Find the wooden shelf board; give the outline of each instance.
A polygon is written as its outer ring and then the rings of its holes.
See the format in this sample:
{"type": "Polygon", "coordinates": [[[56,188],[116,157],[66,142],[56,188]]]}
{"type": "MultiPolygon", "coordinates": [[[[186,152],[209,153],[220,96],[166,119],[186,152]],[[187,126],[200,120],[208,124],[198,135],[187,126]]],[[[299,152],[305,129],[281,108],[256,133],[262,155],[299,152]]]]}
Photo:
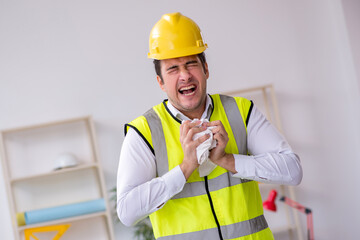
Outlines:
{"type": "Polygon", "coordinates": [[[96,163],[91,163],[87,164],[82,164],[75,167],[60,169],[62,170],[56,170],[49,172],[33,175],[23,177],[13,178],[9,181],[12,183],[14,183],[34,179],[51,176],[77,171],[87,169],[98,167],[98,164],[96,163]]]}
{"type": "Polygon", "coordinates": [[[23,231],[26,229],[38,227],[46,225],[46,226],[59,224],[84,220],[97,217],[102,217],[100,216],[106,217],[106,213],[107,212],[104,211],[100,212],[78,216],[67,218],[60,219],[56,220],[39,223],[27,225],[19,227],[18,226],[18,231],[23,231]]]}
{"type": "Polygon", "coordinates": [[[231,95],[229,96],[235,95],[257,91],[263,91],[267,89],[267,88],[271,88],[273,86],[270,84],[266,85],[265,85],[257,87],[247,88],[248,89],[243,89],[232,91],[221,93],[225,95],[231,95]]]}
{"type": "Polygon", "coordinates": [[[0,131],[4,134],[10,133],[23,131],[30,130],[38,128],[42,128],[46,127],[59,125],[62,124],[72,123],[82,121],[88,121],[90,117],[91,116],[83,116],[85,117],[81,117],[70,119],[57,121],[46,123],[41,124],[37,124],[29,126],[14,128],[2,130],[0,131]]]}

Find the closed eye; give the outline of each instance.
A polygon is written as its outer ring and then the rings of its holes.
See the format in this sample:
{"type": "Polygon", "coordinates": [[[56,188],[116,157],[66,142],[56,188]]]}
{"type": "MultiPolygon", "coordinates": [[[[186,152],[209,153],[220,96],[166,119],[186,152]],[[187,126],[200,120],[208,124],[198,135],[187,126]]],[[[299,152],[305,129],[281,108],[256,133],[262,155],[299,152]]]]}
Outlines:
{"type": "Polygon", "coordinates": [[[194,60],[192,61],[190,61],[186,63],[186,66],[189,67],[197,67],[198,65],[198,61],[194,60]]]}
{"type": "Polygon", "coordinates": [[[168,67],[166,71],[169,73],[174,72],[178,69],[178,66],[176,65],[172,65],[174,66],[170,66],[169,69],[168,67]]]}

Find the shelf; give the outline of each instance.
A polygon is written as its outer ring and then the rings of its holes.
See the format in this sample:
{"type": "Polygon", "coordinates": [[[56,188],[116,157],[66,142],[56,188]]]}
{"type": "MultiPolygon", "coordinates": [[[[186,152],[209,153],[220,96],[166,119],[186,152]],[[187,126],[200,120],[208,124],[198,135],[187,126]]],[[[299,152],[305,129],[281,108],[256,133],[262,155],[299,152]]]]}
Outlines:
{"type": "MultiPolygon", "coordinates": [[[[222,94],[233,96],[244,97],[252,100],[255,105],[278,130],[284,135],[279,112],[279,108],[275,90],[272,84],[246,89],[242,89],[224,93],[222,94]]],[[[301,225],[299,221],[298,211],[288,206],[282,206],[278,208],[276,215],[264,212],[266,218],[269,224],[270,229],[275,233],[281,234],[287,231],[291,232],[293,236],[297,235],[297,239],[301,240],[304,239],[301,229],[301,225]],[[278,226],[270,226],[275,224],[278,226]]],[[[259,187],[261,195],[263,201],[266,200],[271,189],[276,189],[279,195],[288,196],[295,201],[296,199],[293,186],[288,186],[275,184],[259,183],[259,187]]]]}
{"type": "Polygon", "coordinates": [[[84,121],[82,122],[87,122],[89,118],[92,118],[89,116],[85,116],[87,117],[82,117],[70,119],[63,120],[46,123],[39,124],[28,126],[15,128],[3,130],[2,131],[3,134],[7,134],[11,133],[20,132],[37,129],[60,125],[64,125],[65,124],[79,122],[84,121]]]}
{"type": "MultiPolygon", "coordinates": [[[[73,217],[69,218],[65,218],[46,222],[46,225],[50,225],[61,224],[71,222],[79,221],[93,218],[98,217],[106,217],[106,212],[98,212],[96,213],[89,214],[73,217]]],[[[36,223],[38,224],[33,224],[19,227],[18,230],[20,231],[24,231],[25,229],[39,227],[44,225],[44,223],[36,223]]]]}
{"type": "Polygon", "coordinates": [[[16,240],[24,239],[24,230],[31,228],[57,224],[70,223],[71,227],[64,239],[87,239],[91,240],[102,239],[114,240],[112,217],[109,207],[106,188],[103,173],[99,159],[94,123],[90,116],[82,117],[4,130],[0,131],[0,160],[3,166],[4,175],[11,215],[13,220],[13,229],[16,240]],[[101,198],[105,200],[106,210],[100,212],[21,226],[16,225],[16,214],[31,211],[91,200],[101,198]],[[75,156],[77,166],[55,170],[64,154],[69,154],[75,156]]]}
{"type": "Polygon", "coordinates": [[[95,163],[92,163],[88,164],[82,164],[78,166],[69,168],[65,168],[60,170],[55,170],[51,172],[32,175],[24,177],[20,177],[16,178],[10,180],[11,183],[13,183],[30,180],[39,178],[51,176],[55,176],[59,174],[64,174],[86,169],[94,168],[98,166],[99,165],[95,163]]]}

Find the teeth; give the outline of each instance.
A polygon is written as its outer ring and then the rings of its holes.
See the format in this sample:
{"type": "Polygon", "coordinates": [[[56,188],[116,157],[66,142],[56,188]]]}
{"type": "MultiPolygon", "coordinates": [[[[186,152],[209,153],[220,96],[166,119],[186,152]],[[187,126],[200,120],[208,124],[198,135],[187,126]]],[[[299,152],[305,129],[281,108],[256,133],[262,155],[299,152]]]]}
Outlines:
{"type": "Polygon", "coordinates": [[[185,94],[183,95],[187,96],[195,94],[195,92],[192,92],[190,93],[185,94]]]}
{"type": "Polygon", "coordinates": [[[180,89],[180,91],[188,90],[194,88],[194,86],[188,86],[190,87],[185,87],[180,89]]]}

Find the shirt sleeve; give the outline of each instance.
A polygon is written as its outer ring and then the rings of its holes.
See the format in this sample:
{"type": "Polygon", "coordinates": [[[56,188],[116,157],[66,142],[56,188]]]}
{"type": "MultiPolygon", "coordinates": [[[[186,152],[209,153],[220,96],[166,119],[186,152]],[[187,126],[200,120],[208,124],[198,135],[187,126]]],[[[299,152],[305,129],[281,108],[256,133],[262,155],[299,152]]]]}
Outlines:
{"type": "Polygon", "coordinates": [[[161,177],[156,177],[156,170],[155,157],[145,142],[135,130],[129,129],[122,146],[118,168],[117,181],[117,214],[122,223],[127,226],[132,226],[153,212],[159,209],[173,196],[181,191],[185,184],[186,180],[179,166],[176,167],[161,177]]]}
{"type": "Polygon", "coordinates": [[[280,133],[265,117],[254,105],[253,107],[249,119],[247,127],[248,135],[247,140],[248,150],[251,155],[246,155],[234,154],[235,162],[235,170],[238,172],[232,176],[236,177],[259,181],[259,182],[289,185],[298,185],[302,179],[302,170],[299,157],[292,150],[285,138],[280,133]]]}

